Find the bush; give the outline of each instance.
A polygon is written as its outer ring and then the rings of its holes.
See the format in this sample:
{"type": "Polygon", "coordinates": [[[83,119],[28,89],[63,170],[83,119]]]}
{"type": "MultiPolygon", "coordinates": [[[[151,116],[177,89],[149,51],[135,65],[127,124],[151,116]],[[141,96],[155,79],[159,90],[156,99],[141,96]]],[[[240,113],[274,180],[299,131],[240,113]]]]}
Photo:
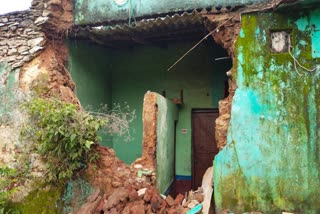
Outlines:
{"type": "Polygon", "coordinates": [[[23,107],[29,115],[29,121],[23,128],[21,134],[23,139],[30,140],[34,143],[35,149],[43,158],[47,166],[48,172],[47,181],[52,182],[71,178],[74,173],[75,172],[86,166],[87,162],[91,162],[97,158],[97,155],[94,149],[95,143],[99,140],[97,134],[96,134],[99,129],[108,123],[108,119],[103,117],[96,117],[82,110],[79,110],[76,105],[63,102],[61,100],[54,98],[34,98],[31,100],[24,104],[23,107]]]}

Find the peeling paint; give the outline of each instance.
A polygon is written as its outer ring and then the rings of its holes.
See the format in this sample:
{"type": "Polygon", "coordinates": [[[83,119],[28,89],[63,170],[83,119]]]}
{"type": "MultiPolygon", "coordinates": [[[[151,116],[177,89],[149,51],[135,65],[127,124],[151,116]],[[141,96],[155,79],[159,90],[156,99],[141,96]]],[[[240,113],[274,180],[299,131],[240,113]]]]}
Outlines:
{"type": "Polygon", "coordinates": [[[214,166],[215,202],[217,210],[229,209],[236,213],[259,211],[265,213],[280,213],[284,211],[298,213],[320,213],[320,207],[318,200],[320,196],[319,188],[320,184],[319,138],[320,112],[319,71],[309,72],[299,67],[295,70],[293,60],[289,53],[273,54],[270,50],[270,35],[266,34],[266,40],[262,34],[275,29],[290,29],[294,56],[304,67],[313,68],[319,65],[319,60],[313,58],[312,50],[320,47],[320,42],[312,43],[312,31],[308,27],[311,23],[311,16],[319,24],[318,10],[311,10],[303,13],[306,18],[302,20],[299,13],[263,13],[242,15],[242,31],[235,45],[236,49],[235,60],[235,76],[238,86],[232,104],[231,121],[228,133],[227,146],[215,157],[214,166]]]}
{"type": "Polygon", "coordinates": [[[266,3],[270,0],[208,0],[194,1],[174,0],[176,1],[169,0],[165,0],[161,1],[153,0],[146,1],[140,0],[132,0],[128,1],[129,3],[119,6],[115,1],[111,0],[75,0],[75,24],[90,24],[102,22],[118,20],[122,20],[135,19],[135,17],[151,16],[154,15],[159,16],[159,14],[164,14],[197,9],[216,7],[237,6],[256,3],[266,3]],[[107,13],[104,11],[108,11],[107,13]]]}
{"type": "Polygon", "coordinates": [[[309,25],[309,22],[307,17],[302,17],[298,19],[295,23],[297,26],[298,30],[303,31],[305,31],[309,25]]]}

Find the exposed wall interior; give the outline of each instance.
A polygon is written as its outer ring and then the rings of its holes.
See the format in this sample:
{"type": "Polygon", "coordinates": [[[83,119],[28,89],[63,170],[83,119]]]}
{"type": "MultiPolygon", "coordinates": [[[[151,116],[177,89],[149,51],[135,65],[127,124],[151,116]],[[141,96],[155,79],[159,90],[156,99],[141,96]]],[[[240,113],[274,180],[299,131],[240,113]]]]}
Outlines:
{"type": "Polygon", "coordinates": [[[178,106],[170,100],[165,98],[158,93],[148,92],[144,95],[143,110],[143,156],[142,158],[144,162],[149,164],[151,167],[156,169],[156,186],[161,194],[168,194],[172,188],[175,178],[175,126],[178,119],[178,106]]]}
{"type": "Polygon", "coordinates": [[[196,40],[182,41],[178,39],[156,45],[133,45],[126,47],[112,48],[91,43],[87,41],[78,40],[69,42],[69,66],[73,79],[77,85],[76,90],[82,106],[91,105],[98,109],[99,104],[127,103],[130,107],[136,111],[136,119],[132,122],[131,138],[129,142],[125,142],[123,137],[115,136],[103,141],[104,145],[112,146],[115,150],[118,157],[129,163],[141,156],[142,148],[142,107],[144,94],[148,91],[153,91],[161,94],[165,93],[168,99],[180,98],[180,93],[183,89],[184,104],[179,106],[179,119],[177,123],[176,136],[176,175],[189,180],[191,175],[191,109],[196,108],[217,108],[219,100],[224,98],[227,77],[225,73],[231,66],[231,59],[215,61],[215,58],[228,56],[226,51],[209,38],[182,61],[171,71],[167,71],[168,67],[198,41],[196,40]]]}

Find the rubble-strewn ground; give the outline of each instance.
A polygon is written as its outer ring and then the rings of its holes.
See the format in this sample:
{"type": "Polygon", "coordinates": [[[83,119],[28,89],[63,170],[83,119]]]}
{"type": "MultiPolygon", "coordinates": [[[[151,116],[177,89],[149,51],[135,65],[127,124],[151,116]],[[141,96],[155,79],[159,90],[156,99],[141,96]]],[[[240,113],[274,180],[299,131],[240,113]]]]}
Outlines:
{"type": "Polygon", "coordinates": [[[161,195],[155,186],[156,173],[153,168],[145,167],[149,165],[143,157],[137,160],[129,166],[115,156],[115,152],[110,148],[98,146],[97,150],[100,155],[100,157],[96,163],[89,166],[85,173],[90,183],[96,190],[93,194],[88,197],[86,202],[76,213],[80,214],[93,213],[106,213],[110,214],[117,213],[132,214],[147,213],[162,213],[179,214],[186,213],[189,209],[194,207],[204,200],[204,195],[202,189],[200,188],[196,191],[191,191],[185,195],[178,194],[175,199],[170,196],[161,195]]]}
{"type": "Polygon", "coordinates": [[[96,213],[115,214],[143,214],[147,213],[172,214],[183,214],[203,201],[204,197],[201,188],[195,192],[191,191],[185,195],[179,194],[174,200],[170,195],[166,197],[160,194],[156,188],[152,187],[147,188],[143,188],[138,190],[133,186],[129,185],[128,187],[118,187],[108,198],[107,194],[103,194],[100,190],[96,190],[92,195],[88,197],[86,204],[83,205],[77,213],[78,214],[96,213]]]}

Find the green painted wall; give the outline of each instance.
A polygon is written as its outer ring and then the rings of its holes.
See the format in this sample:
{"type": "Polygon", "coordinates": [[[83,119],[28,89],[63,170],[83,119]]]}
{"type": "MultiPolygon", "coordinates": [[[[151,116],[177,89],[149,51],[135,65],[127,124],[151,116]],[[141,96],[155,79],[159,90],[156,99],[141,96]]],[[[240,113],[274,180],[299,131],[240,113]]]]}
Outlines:
{"type": "Polygon", "coordinates": [[[176,104],[174,104],[169,100],[165,98],[158,94],[157,99],[158,112],[157,119],[158,119],[157,124],[157,148],[156,152],[157,170],[156,175],[157,173],[157,186],[160,193],[164,194],[168,189],[174,180],[175,175],[174,168],[174,151],[175,121],[179,120],[178,119],[178,109],[176,104]]]}
{"type": "Polygon", "coordinates": [[[146,1],[142,0],[127,0],[125,4],[119,7],[114,0],[75,0],[75,6],[74,15],[76,24],[89,24],[98,23],[115,20],[128,20],[130,14],[130,18],[139,17],[162,14],[195,9],[209,8],[213,7],[226,6],[234,6],[255,3],[269,2],[271,0],[203,0],[199,1],[193,0],[194,1],[176,0],[175,1],[169,0],[164,0],[160,1],[154,0],[150,0],[146,1]]]}
{"type": "MultiPolygon", "coordinates": [[[[9,108],[13,105],[10,103],[14,101],[9,100],[9,103],[7,104],[6,105],[5,100],[6,102],[8,97],[12,97],[11,96],[10,90],[7,89],[10,87],[6,87],[1,81],[0,86],[0,100],[2,104],[1,106],[0,104],[0,118],[4,116],[9,113],[10,113],[11,108],[9,108]]],[[[0,63],[0,79],[4,79],[10,71],[6,63],[0,63]]]]}
{"type": "Polygon", "coordinates": [[[7,63],[0,63],[0,104],[0,118],[3,122],[5,121],[10,122],[14,119],[11,118],[14,117],[15,112],[13,111],[17,108],[18,102],[17,97],[15,97],[17,92],[19,80],[19,69],[11,70],[7,63]]]}
{"type": "Polygon", "coordinates": [[[320,213],[320,181],[319,177],[320,161],[320,127],[320,81],[319,58],[313,58],[313,46],[320,47],[320,43],[314,43],[314,32],[320,29],[320,9],[305,11],[290,8],[290,12],[249,14],[242,15],[242,28],[236,44],[236,61],[235,66],[237,70],[236,77],[238,88],[233,99],[231,123],[228,133],[228,141],[226,147],[215,157],[214,165],[215,204],[217,209],[229,209],[237,213],[256,211],[267,213],[280,213],[284,211],[298,213],[320,213]],[[313,73],[299,68],[297,72],[294,68],[293,58],[287,53],[279,54],[272,54],[270,50],[270,30],[278,30],[290,30],[293,49],[292,52],[299,62],[308,68],[318,68],[313,73]]]}
{"type": "MultiPolygon", "coordinates": [[[[111,75],[110,69],[110,62],[111,60],[110,53],[106,52],[104,48],[99,46],[93,46],[85,42],[69,42],[69,58],[77,60],[69,60],[69,66],[72,77],[76,84],[76,93],[78,97],[83,108],[90,110],[98,111],[102,109],[102,105],[107,105],[109,109],[112,105],[111,75]]],[[[99,134],[102,138],[101,144],[106,146],[113,147],[112,136],[102,133],[99,134]]]]}
{"type": "MultiPolygon", "coordinates": [[[[131,131],[132,135],[130,142],[125,142],[123,137],[113,136],[113,147],[120,158],[129,164],[141,155],[142,151],[142,107],[144,94],[148,91],[158,92],[160,94],[165,90],[168,98],[179,98],[180,90],[184,89],[184,98],[185,104],[179,108],[179,120],[177,126],[177,161],[176,163],[177,175],[191,175],[191,112],[192,108],[216,108],[219,100],[223,98],[223,91],[224,87],[225,73],[230,66],[230,61],[214,61],[214,58],[223,56],[227,53],[210,39],[197,48],[172,70],[168,73],[167,68],[191,47],[193,46],[195,42],[181,42],[169,43],[166,48],[161,48],[153,46],[139,46],[116,49],[109,49],[105,47],[89,44],[82,41],[76,43],[70,43],[70,60],[72,77],[76,83],[78,96],[81,100],[88,100],[88,96],[94,96],[84,93],[89,84],[81,84],[81,82],[91,81],[91,73],[95,73],[104,75],[107,71],[111,72],[112,86],[112,103],[122,103],[126,102],[131,108],[136,110],[136,118],[133,122],[131,131]],[[88,65],[85,65],[83,59],[76,56],[85,56],[91,59],[88,65]],[[180,133],[182,128],[187,128],[187,134],[180,133]],[[95,48],[103,51],[95,55],[95,48]],[[107,59],[106,55],[110,57],[109,63],[105,63],[107,59]],[[80,72],[75,69],[79,68],[80,72]]],[[[105,90],[101,87],[96,90],[105,90]]]]}

